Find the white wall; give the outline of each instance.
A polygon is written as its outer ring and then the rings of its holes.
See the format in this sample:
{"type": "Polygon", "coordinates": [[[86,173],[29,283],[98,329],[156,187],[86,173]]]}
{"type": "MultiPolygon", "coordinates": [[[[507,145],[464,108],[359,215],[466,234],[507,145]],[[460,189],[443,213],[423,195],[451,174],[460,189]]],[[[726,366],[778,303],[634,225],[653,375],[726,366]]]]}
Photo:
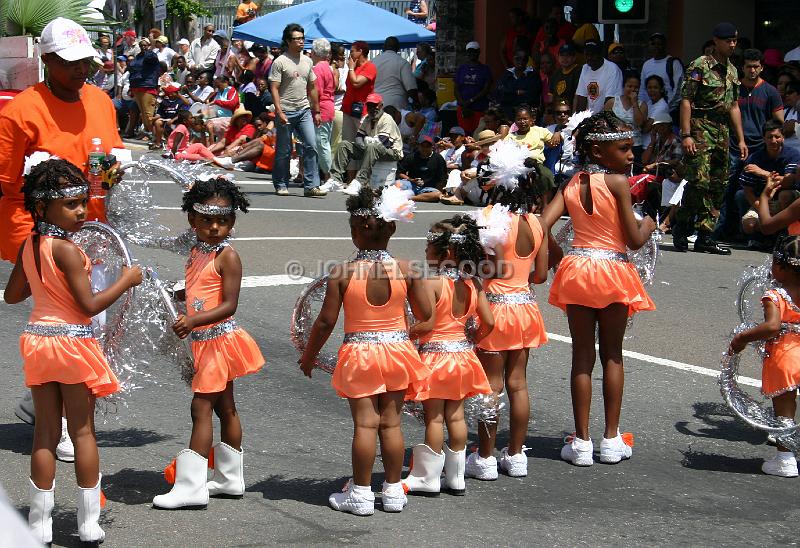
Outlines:
{"type": "MultiPolygon", "coordinates": [[[[720,22],[730,22],[736,25],[740,36],[748,37],[752,43],[754,39],[755,11],[755,0],[684,0],[683,27],[683,43],[684,59],[687,63],[699,56],[701,47],[704,42],[712,38],[713,28],[720,22]]],[[[651,2],[662,2],[668,0],[651,0],[651,2]]]]}

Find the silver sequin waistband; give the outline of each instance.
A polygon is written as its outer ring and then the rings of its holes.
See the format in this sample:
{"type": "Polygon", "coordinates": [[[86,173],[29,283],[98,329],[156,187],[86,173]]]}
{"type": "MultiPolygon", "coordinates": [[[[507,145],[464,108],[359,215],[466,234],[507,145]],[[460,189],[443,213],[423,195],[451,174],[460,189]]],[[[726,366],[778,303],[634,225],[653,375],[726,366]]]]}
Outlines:
{"type": "Polygon", "coordinates": [[[386,344],[410,341],[409,336],[407,331],[360,331],[356,332],[345,333],[343,342],[346,344],[386,344]]]}
{"type": "Polygon", "coordinates": [[[535,298],[530,292],[506,294],[498,293],[493,293],[487,292],[486,295],[487,299],[490,304],[508,304],[512,305],[535,304],[535,298]]]}
{"type": "Polygon", "coordinates": [[[630,262],[627,253],[604,249],[592,248],[570,248],[567,253],[567,255],[586,257],[594,259],[611,260],[621,262],[630,262]]]}
{"type": "Polygon", "coordinates": [[[230,318],[221,322],[214,326],[206,329],[194,330],[191,333],[191,341],[200,342],[208,341],[232,332],[239,328],[234,318],[230,318]]]}
{"type": "Polygon", "coordinates": [[[427,353],[454,353],[470,351],[474,349],[474,345],[469,340],[456,340],[452,341],[434,341],[422,343],[419,346],[418,351],[420,354],[427,353]]]}
{"type": "Polygon", "coordinates": [[[34,335],[51,337],[62,336],[77,338],[94,338],[94,333],[91,325],[73,324],[48,324],[28,323],[23,332],[34,335]]]}

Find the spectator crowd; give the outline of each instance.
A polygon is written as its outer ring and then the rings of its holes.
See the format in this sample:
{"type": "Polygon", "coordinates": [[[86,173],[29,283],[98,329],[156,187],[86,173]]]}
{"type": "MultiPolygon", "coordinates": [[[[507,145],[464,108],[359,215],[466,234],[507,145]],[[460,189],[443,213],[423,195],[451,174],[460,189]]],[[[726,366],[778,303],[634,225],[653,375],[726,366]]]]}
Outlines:
{"type": "MultiPolygon", "coordinates": [[[[697,74],[691,59],[681,59],[669,53],[667,36],[657,32],[648,37],[648,58],[637,68],[628,59],[624,43],[603,44],[596,26],[574,9],[568,22],[558,4],[548,18],[536,25],[522,9],[511,10],[508,28],[502,33],[500,57],[492,62],[506,68],[495,77],[475,40],[465,45],[464,60],[454,75],[454,101],[437,104],[435,53],[429,44],[421,42],[409,56],[401,51],[398,39],[389,36],[378,53],[364,41],[345,46],[318,39],[309,47],[302,26],[288,25],[278,48],[232,39],[226,31],[207,24],[196,40],[179,39],[174,45],[155,28],[144,37],[126,30],[117,44],[100,34],[96,48],[103,63],[91,81],[113,97],[122,135],[147,140],[150,148],[179,160],[208,161],[227,169],[272,172],[277,194],[286,195],[290,184],[302,184],[305,196],[320,197],[336,189],[351,194],[363,185],[399,184],[414,191],[416,200],[481,205],[485,197],[478,174],[496,140],[510,139],[527,148],[540,190],[542,207],[576,167],[562,132],[573,112],[610,110],[634,129],[634,165],[630,177],[634,200],[662,213],[662,229],[668,231],[675,222],[684,188],[687,135],[681,125],[681,103],[697,74]]],[[[770,246],[771,239],[759,233],[756,211],[759,194],[771,172],[783,177],[783,189],[771,209],[785,209],[800,189],[795,173],[800,155],[798,112],[800,97],[800,54],[754,49],[746,38],[735,35],[729,60],[736,69],[733,110],[738,107],[746,153],[743,157],[737,131],[731,131],[724,199],[713,207],[715,240],[739,241],[756,249],[770,246]]],[[[416,1],[405,14],[410,20],[430,22],[427,1],[416,1]]],[[[233,27],[257,16],[259,7],[250,0],[241,3],[233,27]]],[[[714,56],[716,41],[728,38],[716,36],[696,54],[714,56]]]]}

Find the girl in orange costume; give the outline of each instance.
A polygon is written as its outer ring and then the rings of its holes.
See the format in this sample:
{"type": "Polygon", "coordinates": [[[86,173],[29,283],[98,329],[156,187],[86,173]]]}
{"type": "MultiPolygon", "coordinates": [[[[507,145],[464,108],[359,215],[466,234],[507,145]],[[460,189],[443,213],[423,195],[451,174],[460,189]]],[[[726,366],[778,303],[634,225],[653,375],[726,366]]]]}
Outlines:
{"type": "MultiPolygon", "coordinates": [[[[524,443],[528,428],[530,409],[526,371],[530,350],[548,342],[541,314],[529,287],[530,283],[543,284],[547,278],[548,249],[544,239],[546,228],[532,212],[540,196],[536,183],[534,166],[525,147],[521,147],[512,141],[502,141],[493,147],[490,156],[492,164],[498,162],[498,158],[516,150],[520,162],[528,162],[517,175],[504,175],[499,172],[490,173],[490,201],[496,215],[501,211],[508,228],[507,236],[493,248],[494,276],[485,283],[485,291],[495,322],[492,332],[478,344],[478,355],[490,382],[493,392],[499,395],[505,388],[510,402],[510,436],[508,446],[501,450],[499,467],[511,477],[527,476],[527,458],[524,443]]],[[[466,476],[482,480],[496,480],[498,476],[498,461],[494,456],[497,427],[497,421],[479,426],[479,450],[468,457],[466,464],[466,476]]]]}
{"type": "Polygon", "coordinates": [[[238,254],[227,241],[235,222],[237,209],[246,213],[250,201],[229,179],[220,178],[196,182],[184,196],[182,208],[198,238],[186,266],[186,289],[176,295],[187,302],[187,315],[179,317],[172,329],[180,338],[191,337],[195,366],[192,388],[194,395],[191,406],[193,426],[189,447],[179,453],[175,462],[175,482],[170,493],[154,497],[153,503],[156,508],[206,507],[209,495],[239,498],[244,494],[242,430],[234,399],[233,379],[259,371],[264,364],[264,359],[255,341],[238,325],[233,317],[238,305],[242,273],[242,265],[238,254]],[[206,473],[213,440],[212,411],[219,417],[221,425],[221,441],[214,449],[214,477],[208,483],[206,473]]]}
{"type": "MultiPolygon", "coordinates": [[[[773,255],[772,274],[779,287],[766,292],[762,298],[765,321],[757,326],[737,334],[731,342],[730,353],[740,353],[748,343],[762,340],[767,341],[766,350],[768,355],[763,359],[762,376],[762,394],[772,399],[773,409],[776,416],[795,420],[797,390],[800,385],[800,309],[795,303],[800,302],[800,236],[793,235],[780,240],[776,245],[773,255]]],[[[797,462],[792,451],[778,443],[776,456],[762,463],[762,471],[767,474],[788,477],[798,477],[797,462]]]]}
{"type": "Polygon", "coordinates": [[[414,205],[408,198],[409,192],[390,185],[379,196],[368,186],[347,200],[351,236],[358,250],[355,260],[336,267],[331,271],[322,308],[313,326],[305,352],[299,361],[303,373],[310,378],[316,357],[335,327],[342,305],[345,313],[345,340],[339,351],[332,384],[340,396],[348,398],[354,425],[352,448],[353,477],[341,492],[330,495],[329,504],[336,510],[361,515],[373,515],[374,497],[370,485],[375,453],[375,440],[379,435],[385,475],[382,491],[383,511],[401,512],[408,502],[401,483],[404,447],[401,425],[401,412],[404,399],[424,399],[425,382],[430,373],[409,339],[405,308],[406,297],[417,320],[428,321],[432,314],[431,298],[422,281],[414,277],[407,262],[394,259],[385,249],[396,228],[395,220],[411,220],[414,205]]]}
{"type": "Polygon", "coordinates": [[[761,194],[757,209],[759,218],[759,230],[765,234],[773,234],[782,229],[786,229],[790,235],[800,235],[800,200],[795,200],[787,207],[772,216],[769,209],[769,203],[775,194],[781,190],[783,177],[773,173],[769,176],[766,184],[761,194]]]}
{"type": "Polygon", "coordinates": [[[557,194],[543,214],[546,223],[553,223],[567,211],[573,222],[575,234],[571,249],[559,265],[550,290],[549,302],[566,311],[572,339],[572,361],[571,386],[576,433],[570,438],[561,451],[561,458],[581,467],[593,464],[593,447],[588,428],[592,388],[591,375],[595,360],[595,329],[599,325],[599,345],[603,374],[603,390],[605,409],[605,432],[600,451],[601,462],[612,464],[631,457],[632,439],[619,435],[619,424],[624,380],[622,344],[628,317],[639,311],[656,309],[643,286],[635,267],[627,259],[626,246],[636,250],[646,243],[656,226],[652,218],[647,216],[638,223],[632,211],[629,183],[623,173],[627,173],[634,159],[632,130],[610,112],[602,112],[584,120],[575,130],[576,148],[585,166],[557,194]]]}
{"type": "Polygon", "coordinates": [[[464,475],[467,428],[464,418],[464,399],[479,394],[491,394],[491,388],[485,373],[473,349],[474,345],[490,333],[494,326],[494,319],[480,281],[470,275],[476,272],[484,257],[476,221],[468,215],[458,215],[433,225],[427,236],[426,258],[429,266],[435,269],[433,277],[425,282],[431,286],[435,302],[435,318],[426,322],[419,322],[412,327],[411,337],[418,336],[420,357],[432,372],[429,382],[428,399],[423,402],[426,426],[425,443],[414,446],[411,469],[404,483],[410,493],[437,496],[441,488],[440,476],[445,469],[444,490],[455,495],[465,495],[464,475]],[[473,341],[466,340],[466,323],[476,316],[481,319],[473,341]],[[444,445],[443,426],[446,422],[450,445],[444,445]]]}
{"type": "Polygon", "coordinates": [[[111,306],[125,291],[141,282],[141,270],[137,267],[123,270],[119,279],[104,291],[93,295],[90,284],[91,263],[85,253],[68,239],[69,233],[79,230],[87,214],[88,183],[77,167],[63,159],[48,159],[30,169],[22,189],[25,207],[33,217],[36,229],[26,239],[18,251],[17,260],[4,292],[5,302],[15,305],[33,295],[34,305],[20,343],[26,386],[31,388],[36,416],[31,462],[29,523],[36,539],[45,544],[52,542],[52,511],[54,504],[55,450],[61,434],[62,407],[66,412],[67,426],[75,448],[75,471],[79,488],[78,503],[78,528],[81,542],[102,542],[105,534],[98,524],[101,502],[99,460],[94,431],[94,399],[115,393],[120,386],[92,332],[91,317],[111,306]]]}

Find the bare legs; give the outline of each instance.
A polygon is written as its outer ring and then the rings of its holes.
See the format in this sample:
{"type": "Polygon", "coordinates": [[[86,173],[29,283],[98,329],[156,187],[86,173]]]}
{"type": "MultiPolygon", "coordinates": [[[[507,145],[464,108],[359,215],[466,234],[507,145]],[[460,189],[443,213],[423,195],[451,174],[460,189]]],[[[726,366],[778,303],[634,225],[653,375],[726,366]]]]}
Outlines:
{"type": "Polygon", "coordinates": [[[221,431],[221,441],[237,450],[241,449],[242,432],[241,423],[235,405],[233,393],[233,382],[228,382],[224,391],[216,393],[195,393],[191,406],[191,410],[193,425],[189,448],[204,457],[208,457],[213,441],[212,411],[216,413],[220,421],[221,431]]]}
{"type": "MultiPolygon", "coordinates": [[[[479,357],[494,394],[500,394],[505,386],[509,398],[510,408],[510,422],[509,455],[520,454],[527,432],[530,415],[530,406],[526,375],[526,368],[530,349],[495,352],[479,351],[479,357]]],[[[479,453],[482,458],[487,458],[493,454],[496,440],[497,423],[489,424],[482,422],[478,430],[479,436],[479,453]]]]}
{"type": "Polygon", "coordinates": [[[354,428],[352,447],[352,456],[353,478],[356,486],[367,486],[371,484],[371,478],[376,452],[375,439],[380,438],[382,460],[384,465],[386,483],[396,483],[400,481],[404,454],[404,444],[401,426],[401,413],[404,396],[404,391],[396,391],[365,398],[349,399],[354,428]]]}
{"type": "Polygon", "coordinates": [[[600,357],[603,370],[603,392],[606,423],[604,436],[610,439],[617,436],[624,384],[624,375],[622,353],[622,345],[627,319],[627,305],[617,303],[600,310],[578,305],[567,305],[567,313],[572,341],[572,350],[571,391],[576,434],[579,439],[589,440],[589,423],[592,389],[591,377],[596,357],[595,342],[595,325],[599,322],[599,337],[600,357]]]}
{"type": "Polygon", "coordinates": [[[464,417],[463,400],[442,400],[432,399],[423,402],[426,423],[425,444],[437,453],[441,453],[444,443],[444,425],[447,425],[450,449],[457,452],[465,449],[468,433],[464,417]]]}

